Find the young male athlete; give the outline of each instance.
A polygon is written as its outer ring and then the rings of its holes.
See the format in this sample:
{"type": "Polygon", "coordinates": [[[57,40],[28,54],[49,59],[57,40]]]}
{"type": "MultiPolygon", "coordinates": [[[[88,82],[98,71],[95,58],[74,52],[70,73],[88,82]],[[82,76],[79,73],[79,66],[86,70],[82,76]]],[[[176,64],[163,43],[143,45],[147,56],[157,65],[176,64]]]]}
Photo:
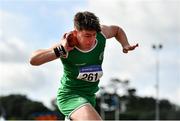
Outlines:
{"type": "Polygon", "coordinates": [[[60,110],[65,116],[72,120],[102,120],[101,118],[94,108],[95,106],[95,93],[99,90],[98,83],[99,85],[99,80],[103,74],[102,66],[104,50],[105,49],[106,39],[114,37],[122,46],[124,53],[128,53],[128,51],[134,50],[138,45],[131,46],[128,42],[125,32],[118,26],[113,25],[109,26],[104,25],[100,25],[99,19],[91,12],[86,11],[84,12],[78,12],[74,17],[74,30],[70,32],[65,34],[60,42],[56,45],[55,45],[48,49],[41,49],[33,52],[30,62],[33,65],[40,65],[47,62],[60,58],[62,62],[64,69],[64,73],[61,79],[61,83],[60,87],[58,91],[57,99],[57,103],[60,110]]]}

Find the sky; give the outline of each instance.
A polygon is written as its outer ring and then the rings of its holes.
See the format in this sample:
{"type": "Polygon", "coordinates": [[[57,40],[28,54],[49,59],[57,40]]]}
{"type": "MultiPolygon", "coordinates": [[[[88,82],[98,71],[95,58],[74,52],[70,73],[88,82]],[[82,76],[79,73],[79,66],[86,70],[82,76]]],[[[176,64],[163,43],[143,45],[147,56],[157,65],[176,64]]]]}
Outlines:
{"type": "MultiPolygon", "coordinates": [[[[60,84],[60,79],[63,73],[63,67],[59,59],[39,66],[32,66],[28,63],[32,52],[38,49],[48,48],[55,43],[59,42],[61,37],[64,33],[73,30],[73,17],[76,12],[81,11],[90,11],[95,13],[99,18],[101,24],[110,25],[117,25],[123,28],[127,35],[130,44],[134,44],[138,43],[139,47],[135,50],[127,54],[122,53],[122,47],[114,38],[107,40],[103,65],[104,74],[100,82],[100,86],[108,87],[112,83],[111,79],[117,78],[123,81],[128,80],[130,81],[129,86],[137,90],[136,94],[139,96],[151,96],[156,97],[156,61],[159,60],[159,93],[160,99],[167,99],[171,102],[180,105],[180,40],[180,14],[177,12],[180,11],[180,0],[97,0],[30,0],[0,0],[0,96],[4,96],[10,94],[22,94],[27,95],[30,99],[43,102],[46,106],[50,107],[51,100],[55,98],[60,84]],[[152,47],[153,44],[157,45],[162,44],[164,48],[157,50],[153,50],[152,47]]],[[[119,88],[120,93],[123,88],[119,88]]]]}

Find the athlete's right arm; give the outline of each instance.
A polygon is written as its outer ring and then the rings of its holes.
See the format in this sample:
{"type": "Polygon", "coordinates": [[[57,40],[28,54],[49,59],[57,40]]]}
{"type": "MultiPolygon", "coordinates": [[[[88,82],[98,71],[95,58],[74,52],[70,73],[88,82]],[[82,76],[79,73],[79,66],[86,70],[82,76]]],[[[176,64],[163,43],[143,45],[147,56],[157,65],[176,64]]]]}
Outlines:
{"type": "Polygon", "coordinates": [[[40,49],[33,52],[30,58],[30,64],[36,66],[46,63],[50,61],[52,61],[58,58],[55,53],[54,50],[54,48],[57,46],[53,46],[53,47],[46,49],[40,49]]]}
{"type": "Polygon", "coordinates": [[[54,45],[50,48],[46,49],[42,49],[36,50],[36,51],[32,53],[30,60],[30,64],[36,66],[52,61],[60,57],[66,58],[67,56],[67,52],[71,51],[74,47],[70,47],[70,43],[69,45],[67,39],[66,34],[66,32],[63,37],[60,42],[61,43],[58,43],[54,45]]]}

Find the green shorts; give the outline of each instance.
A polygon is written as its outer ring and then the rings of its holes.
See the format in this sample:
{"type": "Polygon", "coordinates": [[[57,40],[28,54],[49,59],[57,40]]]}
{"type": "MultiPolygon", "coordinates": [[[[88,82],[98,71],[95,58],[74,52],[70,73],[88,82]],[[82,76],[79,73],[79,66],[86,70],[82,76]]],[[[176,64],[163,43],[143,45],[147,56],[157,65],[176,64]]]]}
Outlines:
{"type": "Polygon", "coordinates": [[[66,92],[63,90],[59,89],[58,92],[57,99],[57,103],[58,107],[62,114],[63,113],[66,117],[70,117],[70,116],[73,112],[81,107],[86,104],[91,104],[94,108],[96,104],[96,101],[95,94],[91,94],[91,95],[84,94],[81,92],[82,93],[75,91],[66,91],[66,92]]]}

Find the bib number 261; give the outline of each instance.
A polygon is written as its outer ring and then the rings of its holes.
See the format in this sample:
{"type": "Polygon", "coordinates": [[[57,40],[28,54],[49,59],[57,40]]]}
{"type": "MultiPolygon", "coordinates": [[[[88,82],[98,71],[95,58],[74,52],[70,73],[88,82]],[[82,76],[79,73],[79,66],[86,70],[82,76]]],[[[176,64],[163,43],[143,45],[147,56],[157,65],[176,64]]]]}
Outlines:
{"type": "Polygon", "coordinates": [[[97,80],[98,76],[98,73],[88,73],[90,74],[85,73],[81,76],[83,77],[80,79],[85,80],[91,81],[96,80],[97,80]]]}
{"type": "Polygon", "coordinates": [[[103,74],[102,69],[100,65],[90,65],[92,66],[88,66],[80,68],[78,77],[76,78],[78,79],[91,82],[95,82],[99,80],[102,76],[103,74]]]}

